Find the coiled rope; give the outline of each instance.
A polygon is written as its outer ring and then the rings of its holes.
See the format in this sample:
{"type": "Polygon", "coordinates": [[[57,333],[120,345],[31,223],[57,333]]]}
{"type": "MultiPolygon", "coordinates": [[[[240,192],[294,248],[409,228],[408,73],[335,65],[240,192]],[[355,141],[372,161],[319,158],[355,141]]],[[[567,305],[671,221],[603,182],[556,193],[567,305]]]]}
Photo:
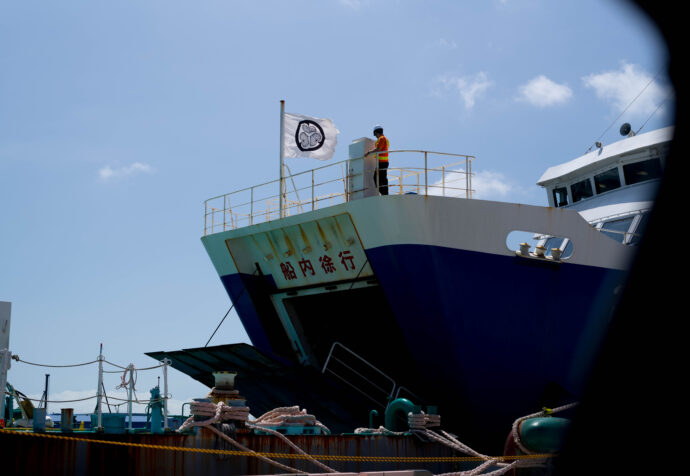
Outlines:
{"type": "MultiPolygon", "coordinates": [[[[179,427],[178,432],[183,432],[189,428],[196,427],[206,428],[241,450],[250,452],[258,458],[265,462],[293,473],[304,473],[302,471],[283,464],[261,455],[246,447],[216,428],[214,424],[226,421],[236,421],[241,422],[248,428],[260,430],[278,437],[300,454],[313,463],[328,472],[338,472],[313,458],[279,432],[267,427],[268,425],[285,424],[306,424],[320,427],[330,434],[330,430],[315,419],[313,415],[306,414],[306,410],[300,410],[298,406],[277,408],[266,413],[252,422],[248,421],[250,407],[227,405],[221,401],[216,404],[211,402],[193,402],[190,406],[191,416],[179,427]],[[205,421],[194,421],[196,416],[210,416],[205,421]]],[[[219,393],[214,388],[211,393],[219,393]]]]}

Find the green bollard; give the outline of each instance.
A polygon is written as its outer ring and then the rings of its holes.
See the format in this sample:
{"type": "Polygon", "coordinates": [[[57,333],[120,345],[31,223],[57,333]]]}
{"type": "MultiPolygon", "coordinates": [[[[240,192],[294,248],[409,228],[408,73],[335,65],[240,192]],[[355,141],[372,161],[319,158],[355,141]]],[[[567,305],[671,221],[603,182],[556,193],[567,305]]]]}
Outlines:
{"type": "Polygon", "coordinates": [[[523,421],[520,427],[520,439],[523,445],[532,452],[541,453],[554,453],[558,452],[562,449],[567,432],[570,426],[570,420],[565,418],[551,417],[540,417],[536,418],[531,418],[523,421]]]}

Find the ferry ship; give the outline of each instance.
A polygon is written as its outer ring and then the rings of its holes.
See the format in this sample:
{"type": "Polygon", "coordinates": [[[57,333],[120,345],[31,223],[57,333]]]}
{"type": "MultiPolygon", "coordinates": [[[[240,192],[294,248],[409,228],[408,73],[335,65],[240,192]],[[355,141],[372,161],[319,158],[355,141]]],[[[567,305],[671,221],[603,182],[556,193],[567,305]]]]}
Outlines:
{"type": "Polygon", "coordinates": [[[584,155],[548,169],[537,182],[547,191],[548,207],[474,199],[471,185],[473,156],[425,151],[390,151],[389,196],[380,196],[373,181],[376,167],[371,139],[358,139],[349,146],[349,159],[206,200],[204,246],[252,343],[244,343],[146,353],[158,360],[170,358],[173,367],[212,387],[212,371],[237,370],[237,381],[256,413],[299,402],[335,432],[350,432],[354,426],[378,425],[376,414],[398,397],[438,408],[443,424],[464,442],[487,451],[500,449],[514,419],[539,410],[578,400],[583,390],[586,375],[619,297],[654,200],[673,135],[673,127],[636,135],[624,124],[622,141],[599,145],[584,155]],[[533,239],[511,247],[510,236],[527,233],[533,239]]]}

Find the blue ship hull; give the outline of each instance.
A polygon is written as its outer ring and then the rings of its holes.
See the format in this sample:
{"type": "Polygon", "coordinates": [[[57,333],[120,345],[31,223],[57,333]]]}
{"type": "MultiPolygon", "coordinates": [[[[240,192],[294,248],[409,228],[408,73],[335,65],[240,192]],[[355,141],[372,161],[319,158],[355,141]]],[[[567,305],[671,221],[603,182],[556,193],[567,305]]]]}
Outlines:
{"type": "MultiPolygon", "coordinates": [[[[332,296],[333,307],[323,309],[323,299],[306,299],[297,309],[300,316],[306,316],[301,324],[305,340],[322,342],[320,348],[313,350],[319,364],[323,364],[326,347],[336,340],[353,350],[429,403],[438,405],[445,424],[475,444],[495,446],[502,433],[506,436],[514,419],[547,407],[574,401],[580,396],[586,372],[610,317],[618,288],[624,283],[625,271],[561,262],[549,262],[438,246],[401,244],[367,249],[366,254],[386,303],[375,302],[375,292],[366,303],[351,303],[352,298],[332,296]],[[316,325],[312,313],[330,325],[316,325]],[[339,323],[349,321],[350,332],[339,323]]],[[[278,337],[269,296],[277,291],[273,277],[237,273],[220,277],[254,346],[270,354],[287,356],[290,347],[278,337]]]]}

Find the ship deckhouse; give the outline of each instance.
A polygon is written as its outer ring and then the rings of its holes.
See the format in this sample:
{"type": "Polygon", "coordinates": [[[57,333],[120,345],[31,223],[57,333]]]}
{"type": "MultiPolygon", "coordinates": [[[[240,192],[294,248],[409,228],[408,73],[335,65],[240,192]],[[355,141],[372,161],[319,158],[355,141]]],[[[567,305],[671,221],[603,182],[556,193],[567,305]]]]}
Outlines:
{"type": "MultiPolygon", "coordinates": [[[[635,245],[639,242],[655,198],[673,136],[673,126],[638,135],[630,134],[622,140],[608,145],[596,144],[596,150],[568,162],[549,168],[536,183],[546,189],[549,203],[552,207],[573,209],[579,212],[588,222],[607,236],[623,244],[635,245]]],[[[542,244],[548,249],[560,244],[548,242],[545,236],[542,244]]],[[[561,240],[560,246],[566,256],[566,243],[561,240]]]]}

